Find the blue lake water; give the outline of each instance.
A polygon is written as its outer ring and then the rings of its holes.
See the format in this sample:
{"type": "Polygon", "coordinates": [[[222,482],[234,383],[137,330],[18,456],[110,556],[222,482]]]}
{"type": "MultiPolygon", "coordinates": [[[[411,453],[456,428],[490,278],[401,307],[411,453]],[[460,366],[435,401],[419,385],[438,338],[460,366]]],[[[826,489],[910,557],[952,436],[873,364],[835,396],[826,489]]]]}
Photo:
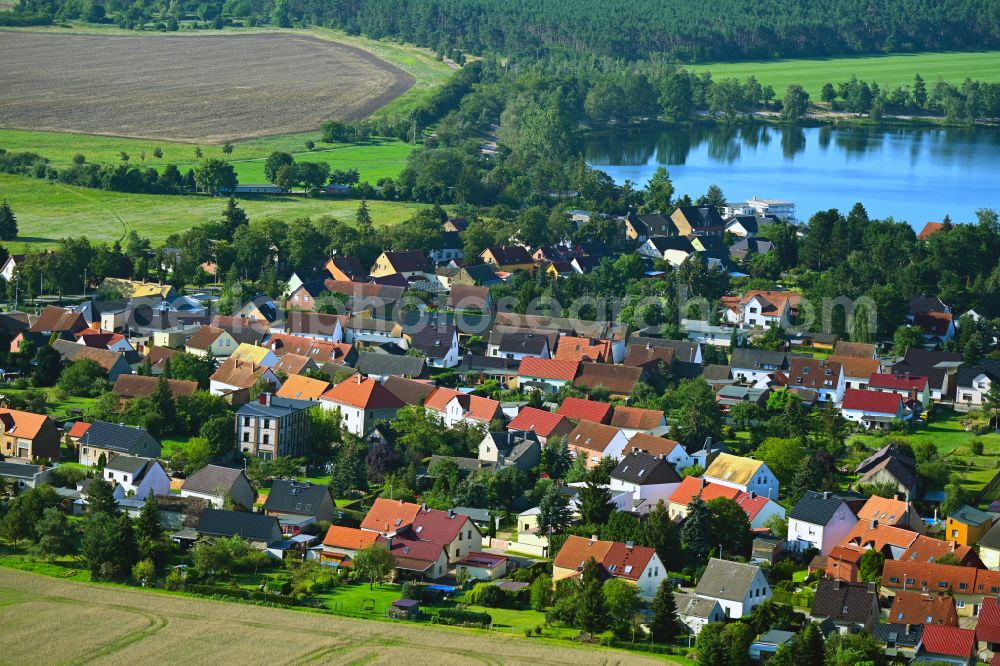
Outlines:
{"type": "Polygon", "coordinates": [[[677,195],[689,194],[694,198],[704,193],[712,183],[721,187],[729,201],[740,201],[751,197],[794,200],[798,219],[805,221],[814,211],[837,207],[846,213],[856,201],[862,201],[871,217],[903,219],[919,230],[926,221],[939,221],[947,214],[956,222],[973,222],[978,208],[1000,208],[1000,130],[991,128],[947,129],[901,128],[841,128],[829,127],[700,127],[631,129],[589,134],[584,144],[588,163],[608,173],[619,185],[628,179],[641,188],[659,165],[668,168],[677,195]]]}

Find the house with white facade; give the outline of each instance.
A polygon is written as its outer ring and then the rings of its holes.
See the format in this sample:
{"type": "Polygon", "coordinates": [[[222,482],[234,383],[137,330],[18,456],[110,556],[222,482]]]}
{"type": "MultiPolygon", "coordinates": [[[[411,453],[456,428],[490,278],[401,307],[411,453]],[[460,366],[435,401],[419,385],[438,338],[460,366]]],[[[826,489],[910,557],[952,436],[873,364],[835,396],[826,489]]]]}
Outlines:
{"type": "Polygon", "coordinates": [[[666,459],[636,450],[622,457],[620,462],[610,474],[610,488],[613,492],[618,491],[631,492],[633,499],[633,511],[640,514],[648,514],[660,500],[666,504],[673,492],[680,486],[681,478],[671,464],[666,459]]]}
{"type": "Polygon", "coordinates": [[[677,618],[697,636],[706,624],[725,621],[726,617],[725,611],[715,598],[700,597],[694,594],[675,590],[673,594],[675,602],[677,618]]]}
{"type": "Polygon", "coordinates": [[[647,600],[654,598],[661,582],[667,577],[667,570],[653,548],[634,545],[631,541],[623,543],[569,535],[556,557],[553,563],[553,583],[569,578],[581,580],[585,563],[592,558],[601,566],[603,575],[625,580],[636,585],[640,597],[647,600]]]}
{"type": "Polygon", "coordinates": [[[831,492],[821,492],[807,491],[789,514],[787,541],[789,547],[800,552],[809,548],[816,548],[823,555],[828,555],[833,548],[841,543],[854,528],[858,521],[857,517],[843,498],[831,492]]]}
{"type": "Polygon", "coordinates": [[[775,499],[779,496],[779,483],[773,472],[761,461],[721,452],[711,463],[703,474],[703,481],[729,487],[775,499]]]}
{"type": "Polygon", "coordinates": [[[321,396],[320,403],[324,409],[339,409],[344,427],[353,434],[364,437],[378,421],[390,421],[405,404],[396,395],[371,378],[363,378],[359,375],[355,375],[330,389],[321,396]]]}
{"type": "Polygon", "coordinates": [[[712,557],[695,590],[696,595],[703,598],[716,600],[723,609],[727,618],[735,619],[748,616],[755,607],[771,599],[772,593],[771,588],[759,567],[755,565],[740,563],[712,557]]]}
{"type": "Polygon", "coordinates": [[[751,384],[764,380],[776,372],[787,372],[790,365],[790,355],[783,352],[749,348],[738,348],[733,350],[730,364],[732,371],[732,376],[735,380],[751,384]]]}
{"type": "Polygon", "coordinates": [[[115,485],[115,498],[120,499],[127,497],[134,497],[144,501],[151,492],[155,495],[166,495],[170,489],[170,479],[160,463],[156,459],[122,455],[113,457],[106,465],[103,472],[104,479],[115,485]]]}
{"type": "Polygon", "coordinates": [[[964,365],[959,368],[956,377],[956,406],[977,408],[982,406],[984,397],[995,382],[1000,382],[1000,360],[984,359],[973,365],[964,365]]]}
{"type": "Polygon", "coordinates": [[[839,362],[802,356],[792,356],[787,374],[789,388],[796,388],[815,391],[817,395],[817,401],[838,405],[842,402],[846,385],[842,367],[839,362]]]}
{"type": "Polygon", "coordinates": [[[904,417],[904,409],[902,399],[898,394],[856,389],[847,389],[841,404],[841,415],[846,420],[861,424],[867,428],[885,429],[894,421],[904,417]]]}

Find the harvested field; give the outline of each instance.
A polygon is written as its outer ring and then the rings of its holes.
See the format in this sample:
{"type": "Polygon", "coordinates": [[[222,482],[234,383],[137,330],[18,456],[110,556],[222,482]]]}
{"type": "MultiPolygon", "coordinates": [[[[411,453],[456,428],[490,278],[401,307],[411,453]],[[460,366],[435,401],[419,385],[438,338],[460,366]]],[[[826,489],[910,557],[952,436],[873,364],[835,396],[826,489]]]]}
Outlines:
{"type": "Polygon", "coordinates": [[[312,130],[329,118],[349,120],[365,117],[410,89],[415,77],[365,51],[351,46],[307,36],[275,33],[191,36],[169,35],[143,35],[131,36],[4,32],[0,44],[0,80],[4,81],[4,94],[0,99],[0,127],[178,140],[215,142],[312,130]]]}
{"type": "Polygon", "coordinates": [[[453,630],[408,624],[360,620],[293,611],[151,593],[117,587],[73,583],[0,568],[0,626],[5,626],[3,663],[31,663],[37,666],[60,663],[144,663],[152,659],[187,664],[214,664],[387,663],[410,660],[417,654],[419,663],[449,665],[481,662],[491,664],[652,664],[666,661],[619,651],[596,648],[580,649],[543,640],[465,630],[453,630]]]}

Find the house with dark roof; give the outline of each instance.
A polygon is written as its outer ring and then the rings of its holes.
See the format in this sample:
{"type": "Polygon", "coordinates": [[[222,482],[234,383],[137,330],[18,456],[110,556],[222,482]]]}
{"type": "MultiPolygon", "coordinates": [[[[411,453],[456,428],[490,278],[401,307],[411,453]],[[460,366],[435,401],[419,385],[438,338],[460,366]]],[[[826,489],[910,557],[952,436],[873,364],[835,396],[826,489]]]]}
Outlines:
{"type": "Polygon", "coordinates": [[[56,333],[59,338],[69,339],[76,333],[88,327],[83,315],[58,306],[48,305],[40,313],[27,330],[32,333],[39,333],[49,336],[56,333]]]}
{"type": "Polygon", "coordinates": [[[984,358],[974,364],[964,364],[958,369],[955,380],[956,388],[956,394],[955,399],[956,405],[966,409],[979,408],[983,405],[985,395],[995,383],[1000,382],[1000,360],[984,358]]]}
{"type": "Polygon", "coordinates": [[[329,259],[324,266],[324,267],[334,281],[352,282],[362,282],[367,278],[367,274],[358,258],[353,256],[337,255],[329,259]]]}
{"type": "Polygon", "coordinates": [[[700,597],[717,600],[725,612],[727,618],[734,619],[748,616],[755,607],[771,599],[772,592],[769,584],[758,566],[730,561],[712,557],[695,590],[695,594],[700,597]]]}
{"type": "MultiPolygon", "coordinates": [[[[52,344],[52,348],[58,352],[63,362],[68,364],[81,360],[90,360],[97,364],[104,372],[109,382],[115,382],[122,374],[131,374],[132,368],[126,354],[82,345],[63,339],[57,339],[52,344]]],[[[137,363],[142,359],[136,358],[137,363]]]]}
{"type": "Polygon", "coordinates": [[[696,636],[707,624],[724,621],[726,617],[725,612],[717,600],[697,596],[691,593],[675,590],[673,593],[677,617],[696,636]]]}
{"type": "Polygon", "coordinates": [[[916,647],[919,645],[924,626],[920,624],[899,625],[879,623],[873,626],[872,636],[883,648],[884,654],[888,657],[909,660],[915,656],[916,647]]]}
{"type": "Polygon", "coordinates": [[[311,400],[299,400],[280,397],[264,391],[258,398],[240,406],[235,415],[237,445],[243,454],[256,457],[262,460],[275,460],[279,458],[303,456],[308,452],[311,429],[309,411],[316,403],[311,400]]]}
{"type": "Polygon", "coordinates": [[[210,464],[186,478],[181,486],[180,493],[181,497],[190,497],[200,499],[205,501],[215,508],[222,508],[227,497],[231,498],[233,502],[248,510],[252,509],[257,496],[256,492],[241,468],[233,468],[210,464]]]}
{"type": "Polygon", "coordinates": [[[196,531],[199,537],[209,539],[233,537],[239,537],[247,541],[257,549],[263,550],[282,539],[282,533],[278,521],[275,517],[257,513],[230,511],[215,509],[205,509],[202,513],[197,526],[196,531]]]}
{"type": "Polygon", "coordinates": [[[502,432],[487,432],[479,445],[478,458],[481,462],[495,464],[499,466],[511,465],[525,471],[535,468],[541,461],[541,445],[537,435],[530,431],[506,431],[502,432]]]}
{"type": "Polygon", "coordinates": [[[446,305],[449,310],[456,311],[490,313],[493,309],[493,301],[488,288],[479,286],[455,284],[450,289],[446,305]]]}
{"type": "Polygon", "coordinates": [[[681,479],[674,467],[669,461],[662,457],[652,455],[639,450],[633,450],[621,458],[621,462],[610,472],[610,487],[612,491],[628,492],[632,494],[633,511],[640,514],[648,514],[661,500],[666,504],[673,493],[680,485],[681,479]]]}
{"type": "Polygon", "coordinates": [[[452,368],[458,365],[460,360],[457,329],[450,325],[428,325],[411,334],[405,335],[408,340],[409,348],[423,353],[429,366],[437,368],[452,368]]]}
{"type": "Polygon", "coordinates": [[[336,511],[328,487],[321,484],[313,484],[309,481],[301,482],[293,480],[280,479],[274,481],[263,507],[265,514],[277,518],[284,534],[297,534],[304,528],[318,521],[330,522],[334,519],[336,511]]]}
{"type": "Polygon", "coordinates": [[[372,277],[380,277],[395,274],[401,274],[407,279],[424,277],[427,273],[432,273],[431,263],[422,251],[416,250],[412,251],[384,251],[376,260],[368,274],[372,277]]]}
{"type": "Polygon", "coordinates": [[[535,266],[530,254],[524,247],[516,245],[508,245],[504,246],[491,246],[484,249],[479,257],[484,263],[489,264],[499,271],[510,273],[520,270],[533,273],[535,266]]]}
{"type": "Polygon", "coordinates": [[[385,381],[392,377],[396,377],[412,379],[424,376],[427,362],[425,358],[405,355],[388,354],[383,352],[366,352],[358,352],[355,368],[361,374],[380,381],[385,381]]]}
{"type": "Polygon", "coordinates": [[[969,505],[962,505],[949,514],[946,521],[945,531],[947,538],[952,540],[961,545],[968,546],[973,546],[990,531],[994,523],[994,516],[969,505]]]}
{"type": "Polygon", "coordinates": [[[811,616],[819,620],[829,619],[841,632],[852,633],[864,632],[870,633],[874,625],[879,622],[880,613],[875,583],[852,583],[835,580],[822,580],[818,583],[812,608],[810,612],[811,616]]]}
{"type": "Polygon", "coordinates": [[[115,486],[115,497],[119,499],[131,497],[144,502],[151,492],[155,495],[166,495],[170,489],[170,479],[160,462],[154,459],[130,456],[117,456],[107,462],[103,472],[103,478],[115,486]]]}
{"type": "Polygon", "coordinates": [[[787,539],[791,548],[800,551],[815,547],[822,555],[828,555],[835,546],[841,544],[857,523],[858,519],[844,499],[835,493],[807,491],[797,503],[789,515],[787,539]]]}
{"type": "Polygon", "coordinates": [[[532,357],[539,358],[551,358],[551,349],[550,340],[553,336],[547,333],[528,330],[516,330],[494,329],[490,335],[487,346],[487,356],[521,360],[532,357]]]}
{"type": "Polygon", "coordinates": [[[7,482],[8,488],[12,488],[15,493],[19,492],[26,488],[34,488],[42,484],[51,484],[53,477],[53,468],[42,465],[25,464],[5,461],[0,461],[0,478],[7,482]]]}
{"type": "Polygon", "coordinates": [[[482,548],[482,533],[468,516],[459,514],[451,510],[447,511],[432,509],[407,502],[378,498],[361,524],[361,529],[376,532],[388,539],[401,538],[436,544],[444,548],[447,561],[453,565],[470,552],[479,552],[482,548]]]}
{"type": "Polygon", "coordinates": [[[618,365],[594,363],[581,363],[579,371],[573,382],[574,386],[591,391],[602,387],[608,391],[611,398],[627,398],[643,378],[646,373],[640,368],[618,365]]]}
{"type": "Polygon", "coordinates": [[[161,445],[145,430],[138,427],[100,421],[91,424],[77,442],[79,453],[79,463],[92,467],[98,465],[102,457],[106,463],[121,455],[151,458],[158,458],[161,453],[161,445]]]}
{"type": "Polygon", "coordinates": [[[670,218],[679,236],[722,236],[726,225],[719,212],[714,206],[678,206],[670,218]]]}
{"type": "Polygon", "coordinates": [[[638,253],[644,256],[669,262],[673,266],[680,266],[696,251],[691,241],[686,236],[654,236],[647,239],[638,249],[638,253]]]}
{"type": "Polygon", "coordinates": [[[732,375],[736,380],[753,384],[765,379],[776,372],[787,372],[790,366],[790,355],[784,352],[780,352],[749,348],[738,348],[733,350],[730,365],[732,369],[732,375]]]}
{"type": "MultiPolygon", "coordinates": [[[[120,375],[112,387],[112,392],[121,399],[126,400],[141,397],[151,396],[155,391],[159,381],[157,377],[136,375],[120,375]]],[[[168,379],[166,381],[172,397],[174,401],[183,396],[190,396],[199,389],[196,381],[168,379]]]]}

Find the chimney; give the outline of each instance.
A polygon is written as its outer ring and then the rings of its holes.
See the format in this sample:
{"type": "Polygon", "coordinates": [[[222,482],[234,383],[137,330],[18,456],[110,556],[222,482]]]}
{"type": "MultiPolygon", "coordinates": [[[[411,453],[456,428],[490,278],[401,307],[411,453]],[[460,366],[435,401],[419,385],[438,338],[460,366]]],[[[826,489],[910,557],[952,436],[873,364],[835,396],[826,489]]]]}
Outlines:
{"type": "Polygon", "coordinates": [[[625,544],[626,549],[630,551],[633,549],[634,543],[631,541],[626,541],[625,544]]]}
{"type": "Polygon", "coordinates": [[[392,541],[393,537],[391,536],[386,536],[385,538],[387,550],[391,552],[392,545],[392,541]]]}
{"type": "Polygon", "coordinates": [[[876,528],[878,524],[878,520],[877,519],[873,519],[870,521],[870,525],[871,529],[875,529],[876,528]]]}
{"type": "Polygon", "coordinates": [[[426,512],[427,510],[427,505],[426,503],[422,503],[421,508],[422,511],[426,512]]]}
{"type": "Polygon", "coordinates": [[[831,492],[829,491],[824,491],[823,494],[823,499],[830,499],[831,495],[831,492]]]}
{"type": "Polygon", "coordinates": [[[755,491],[751,490],[750,492],[749,490],[749,497],[751,500],[755,499],[756,495],[755,491]]]}
{"type": "Polygon", "coordinates": [[[448,517],[449,519],[453,519],[455,517],[455,513],[453,509],[449,509],[448,512],[448,517]]]}
{"type": "Polygon", "coordinates": [[[591,543],[598,541],[599,539],[597,534],[592,534],[591,539],[591,543]]]}

